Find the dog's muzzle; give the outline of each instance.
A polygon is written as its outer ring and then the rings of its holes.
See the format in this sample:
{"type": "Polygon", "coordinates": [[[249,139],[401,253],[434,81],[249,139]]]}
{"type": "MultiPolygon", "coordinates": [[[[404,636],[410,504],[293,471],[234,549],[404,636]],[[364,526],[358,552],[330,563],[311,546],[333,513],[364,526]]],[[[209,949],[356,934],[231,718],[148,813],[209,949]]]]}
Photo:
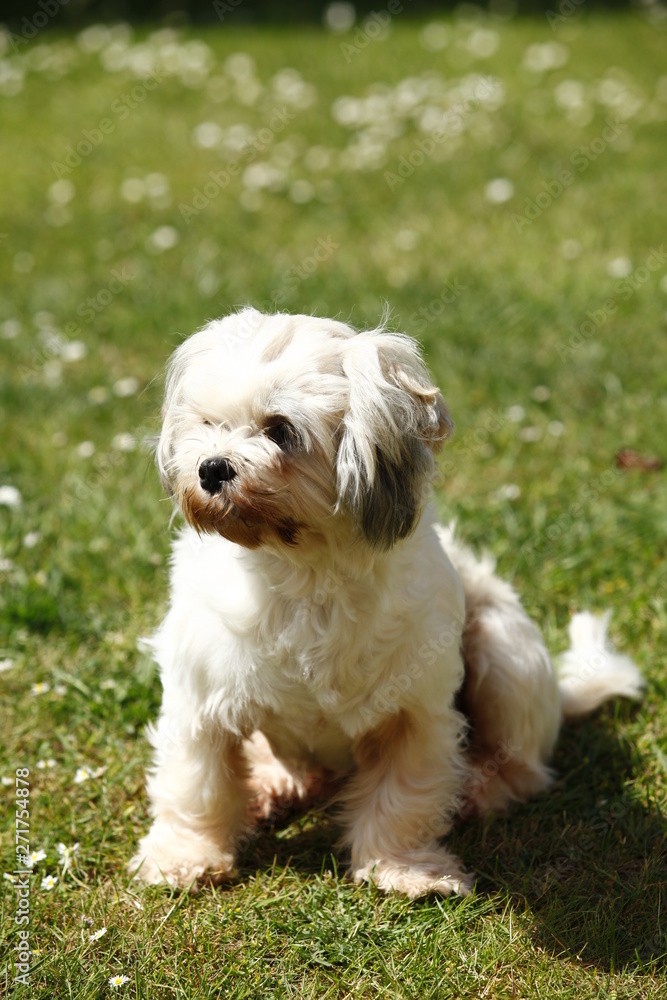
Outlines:
{"type": "Polygon", "coordinates": [[[211,495],[215,495],[221,491],[224,483],[233,480],[238,474],[232,465],[227,459],[220,457],[215,457],[203,461],[199,467],[198,473],[201,486],[205,491],[211,495]]]}

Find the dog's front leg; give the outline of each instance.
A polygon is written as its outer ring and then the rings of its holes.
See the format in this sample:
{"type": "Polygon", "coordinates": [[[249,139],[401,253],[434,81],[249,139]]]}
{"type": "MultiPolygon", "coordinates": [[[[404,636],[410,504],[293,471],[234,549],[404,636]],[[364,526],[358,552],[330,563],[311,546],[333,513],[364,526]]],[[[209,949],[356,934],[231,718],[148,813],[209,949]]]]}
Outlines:
{"type": "Polygon", "coordinates": [[[151,736],[155,751],[153,768],[148,778],[147,785],[154,820],[150,831],[142,840],[130,866],[137,879],[150,884],[165,882],[178,887],[195,889],[201,879],[217,882],[233,873],[235,840],[247,821],[248,790],[246,780],[247,766],[239,738],[211,725],[201,727],[194,733],[186,729],[182,723],[163,715],[151,736]]]}
{"type": "Polygon", "coordinates": [[[451,708],[437,716],[424,716],[401,711],[358,741],[355,750],[357,770],[343,791],[345,840],[351,851],[352,873],[356,882],[371,881],[384,891],[396,890],[414,898],[430,892],[467,894],[472,884],[458,861],[439,845],[438,839],[446,833],[460,797],[464,772],[459,739],[464,720],[451,708]]]}

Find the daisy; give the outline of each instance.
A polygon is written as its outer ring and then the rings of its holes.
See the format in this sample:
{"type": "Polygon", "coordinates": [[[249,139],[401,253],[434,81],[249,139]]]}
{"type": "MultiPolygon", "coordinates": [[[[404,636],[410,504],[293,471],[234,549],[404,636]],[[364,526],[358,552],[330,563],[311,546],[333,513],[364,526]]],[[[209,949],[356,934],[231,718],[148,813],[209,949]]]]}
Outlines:
{"type": "Polygon", "coordinates": [[[31,695],[37,696],[46,693],[50,690],[50,684],[47,682],[40,682],[32,684],[31,689],[31,695]]]}
{"type": "Polygon", "coordinates": [[[41,887],[46,891],[52,891],[56,885],[58,881],[58,876],[49,875],[42,879],[41,887]]]}
{"type": "Polygon", "coordinates": [[[0,505],[4,505],[11,508],[16,508],[20,506],[22,501],[21,495],[18,489],[11,485],[2,485],[0,488],[0,505]]]}
{"type": "Polygon", "coordinates": [[[24,863],[26,866],[31,868],[38,862],[46,858],[46,853],[44,849],[40,849],[32,852],[25,858],[24,863]]]}
{"type": "Polygon", "coordinates": [[[77,769],[74,779],[74,783],[78,784],[86,781],[92,778],[99,778],[105,771],[107,767],[100,767],[93,771],[89,768],[84,766],[77,769]]]}
{"type": "Polygon", "coordinates": [[[112,988],[117,988],[121,986],[130,981],[128,976],[123,975],[119,974],[111,977],[108,982],[112,988]]]}
{"type": "Polygon", "coordinates": [[[89,941],[93,942],[98,940],[102,938],[107,932],[107,927],[102,927],[93,933],[89,935],[89,941]]]}
{"type": "Polygon", "coordinates": [[[64,871],[71,867],[73,860],[79,849],[79,842],[75,843],[71,847],[67,847],[64,843],[61,842],[57,844],[57,851],[64,871]]]}

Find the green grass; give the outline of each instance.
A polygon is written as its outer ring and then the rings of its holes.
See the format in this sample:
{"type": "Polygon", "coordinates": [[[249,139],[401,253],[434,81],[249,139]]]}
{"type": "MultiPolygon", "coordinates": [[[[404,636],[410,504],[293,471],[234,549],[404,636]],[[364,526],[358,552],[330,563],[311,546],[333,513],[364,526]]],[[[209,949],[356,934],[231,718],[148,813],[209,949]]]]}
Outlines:
{"type": "Polygon", "coordinates": [[[629,15],[569,19],[554,32],[545,19],[483,22],[500,36],[497,52],[482,60],[469,52],[472,24],[449,19],[449,45],[433,53],[420,44],[421,25],[396,17],[390,34],[346,59],[339,38],[306,28],[253,30],[234,25],[178,36],[168,58],[191,61],[186,77],[171,72],[150,92],[141,81],[147,69],[107,71],[69,35],[42,36],[7,57],[14,73],[26,72],[21,92],[0,95],[1,120],[0,481],[21,491],[20,507],[0,506],[0,659],[14,661],[2,674],[3,869],[15,869],[13,784],[16,768],[30,769],[30,846],[47,852],[30,879],[32,970],[29,988],[13,983],[16,892],[2,881],[2,995],[37,998],[107,997],[112,974],[130,977],[117,995],[143,997],[651,998],[665,995],[665,799],[667,763],[665,551],[667,496],[664,472],[617,470],[613,457],[622,447],[665,457],[667,261],[663,258],[667,96],[664,24],[629,15]],[[152,468],[148,439],[158,430],[161,369],[173,346],[208,319],[248,302],[267,309],[278,300],[283,308],[375,325],[388,303],[393,327],[418,334],[457,423],[456,439],[443,455],[436,499],[467,540],[491,550],[558,652],[572,609],[610,607],[614,640],[640,663],[649,683],[642,705],[615,704],[563,733],[554,762],[560,779],[552,793],[501,817],[457,827],[451,845],[479,877],[475,897],[411,903],[346,884],[331,817],[318,812],[257,836],[243,852],[237,884],[191,897],[129,886],[124,866],[148,823],[143,777],[148,755],[143,728],[159,709],[160,683],[136,641],[156,626],[166,605],[170,513],[152,468]],[[382,96],[408,77],[441,78],[445,91],[473,72],[492,76],[504,89],[499,107],[467,109],[462,133],[441,143],[400,185],[387,180],[423,136],[409,119],[399,135],[390,115],[380,156],[364,170],[346,170],[339,157],[354,135],[330,113],[338,97],[382,96]],[[236,175],[189,222],[179,207],[238,155],[192,145],[191,130],[207,121],[227,131],[240,122],[257,135],[284,101],[266,83],[285,66],[297,69],[316,93],[259,152],[256,162],[277,164],[276,189],[248,195],[236,175]],[[229,54],[250,53],[264,91],[249,107],[230,88],[229,54]],[[54,164],[106,117],[114,127],[57,188],[54,164]],[[527,46],[556,41],[567,46],[568,62],[536,74],[521,63],[527,46]],[[569,168],[574,177],[529,226],[516,221],[558,175],[569,168]],[[169,190],[134,202],[120,195],[124,181],[164,174],[169,190]],[[617,136],[577,171],[577,150],[602,137],[608,117],[622,123],[617,136]],[[487,201],[484,188],[497,177],[512,181],[514,196],[500,204],[487,201]],[[53,342],[53,329],[87,348],[78,361],[53,342]],[[59,866],[57,843],[80,844],[74,867],[59,866]],[[308,261],[320,239],[337,245],[310,274],[308,261]],[[158,227],[173,243],[160,254],[146,248],[158,227]],[[208,45],[209,65],[185,45],[196,37],[208,45]],[[113,387],[132,376],[140,391],[119,396],[113,387]],[[135,450],[118,449],[120,434],[135,436],[135,450]],[[142,99],[121,118],[133,86],[142,99]],[[60,877],[52,892],[41,888],[48,873],[60,877]],[[102,773],[77,784],[79,767],[102,773]]]}

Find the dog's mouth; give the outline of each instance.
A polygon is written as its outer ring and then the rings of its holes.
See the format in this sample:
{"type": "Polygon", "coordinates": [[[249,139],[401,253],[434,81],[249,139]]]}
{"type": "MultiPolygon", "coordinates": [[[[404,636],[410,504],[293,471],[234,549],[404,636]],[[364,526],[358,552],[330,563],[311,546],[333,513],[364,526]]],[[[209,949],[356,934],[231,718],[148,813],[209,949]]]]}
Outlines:
{"type": "Polygon", "coordinates": [[[237,544],[253,549],[265,544],[277,541],[292,548],[298,544],[300,531],[304,526],[292,518],[281,513],[271,495],[242,495],[238,489],[224,489],[212,496],[197,487],[192,487],[177,498],[187,522],[199,532],[214,532],[237,544]]]}

